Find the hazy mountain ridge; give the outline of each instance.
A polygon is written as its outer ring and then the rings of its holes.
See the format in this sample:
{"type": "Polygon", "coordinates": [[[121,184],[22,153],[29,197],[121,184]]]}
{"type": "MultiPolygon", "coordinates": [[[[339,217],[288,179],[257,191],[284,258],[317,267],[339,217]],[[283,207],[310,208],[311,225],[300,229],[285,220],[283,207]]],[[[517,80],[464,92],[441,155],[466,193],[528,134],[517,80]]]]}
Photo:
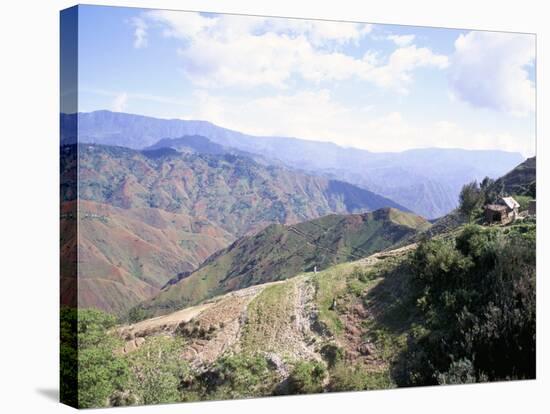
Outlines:
{"type": "MultiPolygon", "coordinates": [[[[78,125],[80,142],[85,142],[124,146],[140,149],[153,145],[161,139],[197,135],[203,136],[220,145],[259,155],[274,162],[281,162],[296,169],[352,183],[387,197],[428,218],[440,217],[455,208],[461,185],[474,179],[480,180],[486,176],[494,178],[501,176],[523,160],[520,154],[501,151],[471,151],[455,149],[418,149],[395,153],[376,153],[354,148],[344,148],[329,142],[321,142],[282,137],[257,137],[220,127],[205,121],[168,120],[106,111],[79,114],[78,125]]],[[[61,114],[62,131],[65,125],[73,125],[76,115],[61,114]]],[[[71,142],[72,137],[64,136],[62,142],[71,142]]]]}

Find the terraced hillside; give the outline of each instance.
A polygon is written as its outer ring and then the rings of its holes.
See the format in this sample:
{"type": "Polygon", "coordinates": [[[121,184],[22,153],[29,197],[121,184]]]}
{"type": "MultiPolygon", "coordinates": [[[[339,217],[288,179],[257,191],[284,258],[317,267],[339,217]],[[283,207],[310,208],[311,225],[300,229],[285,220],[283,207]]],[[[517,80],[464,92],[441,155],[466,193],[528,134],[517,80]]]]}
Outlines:
{"type": "MultiPolygon", "coordinates": [[[[112,316],[96,310],[80,309],[77,322],[69,309],[61,313],[65,323],[78,323],[80,357],[85,362],[79,371],[79,404],[83,407],[133,405],[137,404],[256,397],[273,395],[378,389],[418,385],[453,384],[535,378],[536,335],[535,256],[536,217],[506,226],[465,225],[444,236],[373,254],[362,259],[335,265],[318,272],[300,272],[289,279],[256,285],[224,294],[162,316],[120,326],[112,316]],[[98,383],[86,379],[106,372],[104,382],[98,383]]],[[[63,344],[70,349],[72,343],[68,337],[63,344]]]]}
{"type": "Polygon", "coordinates": [[[382,308],[384,301],[391,301],[395,293],[384,287],[384,293],[377,291],[382,280],[377,275],[389,267],[395,267],[415,245],[411,245],[400,249],[372,255],[364,259],[331,267],[318,273],[306,272],[289,279],[252,286],[223,295],[197,305],[163,316],[128,325],[117,327],[117,333],[126,341],[120,351],[130,354],[156,336],[183,337],[186,343],[181,356],[195,368],[207,367],[226,354],[263,354],[268,356],[283,379],[288,376],[293,364],[299,360],[324,362],[328,359],[346,358],[348,362],[365,368],[368,378],[378,385],[393,387],[388,370],[389,355],[385,345],[378,345],[364,328],[369,325],[373,336],[375,320],[387,311],[382,308]],[[335,350],[339,350],[338,357],[328,355],[335,350]],[[372,303],[365,305],[367,297],[373,299],[372,303]]]}
{"type": "Polygon", "coordinates": [[[292,225],[273,224],[254,235],[241,238],[226,248],[209,257],[198,270],[170,284],[151,300],[139,305],[143,315],[152,315],[165,313],[173,309],[197,303],[209,297],[250,286],[289,278],[303,271],[323,270],[335,264],[359,259],[389,247],[410,236],[430,227],[429,222],[416,215],[389,208],[363,214],[345,215],[332,215],[292,225]]]}

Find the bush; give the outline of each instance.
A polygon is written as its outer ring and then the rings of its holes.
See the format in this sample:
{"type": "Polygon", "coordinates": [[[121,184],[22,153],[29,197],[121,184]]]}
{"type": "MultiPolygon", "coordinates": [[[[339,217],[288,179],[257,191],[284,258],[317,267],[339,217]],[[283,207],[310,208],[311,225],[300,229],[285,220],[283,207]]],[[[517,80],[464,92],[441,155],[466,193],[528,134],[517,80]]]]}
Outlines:
{"type": "Polygon", "coordinates": [[[338,363],[330,373],[329,390],[334,392],[370,390],[385,389],[394,387],[388,372],[383,371],[373,372],[368,371],[360,365],[351,366],[344,363],[338,363]]]}
{"type": "Polygon", "coordinates": [[[462,359],[458,361],[451,363],[447,372],[441,373],[437,375],[438,383],[443,385],[456,384],[464,384],[473,383],[477,382],[477,380],[473,363],[468,359],[462,359]]]}
{"type": "Polygon", "coordinates": [[[407,349],[400,360],[397,378],[401,385],[423,385],[445,383],[528,378],[535,378],[535,265],[535,225],[511,226],[507,234],[477,226],[467,226],[454,241],[423,241],[409,260],[416,286],[417,303],[424,316],[424,328],[421,334],[410,337],[407,349]]]}
{"type": "Polygon", "coordinates": [[[288,379],[288,389],[290,394],[303,394],[318,393],[323,391],[323,383],[326,376],[326,369],[323,364],[317,361],[299,361],[295,366],[288,379]]]}
{"type": "Polygon", "coordinates": [[[327,362],[329,368],[334,366],[342,360],[344,356],[344,352],[341,348],[334,344],[326,344],[321,348],[320,353],[327,362]]]}
{"type": "Polygon", "coordinates": [[[111,396],[127,387],[129,376],[129,370],[126,360],[114,351],[122,346],[122,342],[107,331],[117,323],[115,317],[99,310],[86,309],[78,311],[77,331],[78,335],[78,408],[103,407],[109,406],[111,396]]]}
{"type": "Polygon", "coordinates": [[[135,323],[152,317],[153,316],[150,311],[148,311],[139,306],[130,309],[128,313],[128,317],[127,318],[129,323],[135,323]]]}
{"type": "Polygon", "coordinates": [[[530,201],[534,199],[531,196],[527,195],[514,195],[515,200],[520,204],[519,210],[520,212],[528,210],[529,204],[530,201]]]}
{"type": "Polygon", "coordinates": [[[227,399],[253,397],[268,395],[273,392],[278,380],[278,376],[276,372],[272,370],[266,358],[260,355],[254,355],[238,354],[236,355],[226,356],[218,359],[210,369],[202,373],[189,383],[189,390],[194,392],[198,395],[200,399],[227,399]]]}
{"type": "Polygon", "coordinates": [[[168,337],[158,336],[149,338],[138,350],[128,355],[128,359],[132,375],[130,387],[136,399],[138,404],[151,404],[166,403],[182,401],[180,389],[182,383],[188,379],[190,371],[186,362],[182,360],[180,356],[183,345],[181,341],[168,337]]]}

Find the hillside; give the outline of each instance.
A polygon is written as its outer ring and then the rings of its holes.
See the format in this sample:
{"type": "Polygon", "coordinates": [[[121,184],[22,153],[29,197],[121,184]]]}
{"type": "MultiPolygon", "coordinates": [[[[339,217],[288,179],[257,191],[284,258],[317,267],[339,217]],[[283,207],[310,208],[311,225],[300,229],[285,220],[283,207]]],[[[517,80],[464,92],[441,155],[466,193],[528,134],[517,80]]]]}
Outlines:
{"type": "Polygon", "coordinates": [[[298,273],[288,279],[259,284],[231,292],[163,316],[117,327],[116,334],[125,340],[121,352],[130,354],[158,335],[183,336],[188,342],[181,356],[196,368],[213,366],[223,355],[240,354],[256,354],[265,355],[272,360],[280,374],[288,376],[294,361],[324,361],[331,356],[326,353],[332,349],[340,350],[341,355],[332,356],[335,360],[345,355],[348,363],[368,366],[374,377],[382,377],[388,387],[391,383],[388,370],[390,361],[383,347],[362,336],[366,332],[362,322],[373,322],[388,312],[376,309],[384,304],[392,305],[402,293],[406,281],[392,281],[392,287],[384,286],[380,277],[388,267],[393,267],[402,262],[416,245],[411,245],[400,249],[371,255],[366,258],[328,267],[316,274],[312,272],[298,273]],[[370,305],[363,307],[361,297],[368,297],[373,300],[370,305]],[[338,304],[333,307],[334,298],[338,304]]]}
{"type": "MultiPolygon", "coordinates": [[[[86,378],[105,371],[106,367],[118,367],[117,375],[106,376],[100,387],[93,382],[81,382],[81,388],[89,398],[81,400],[82,408],[97,404],[92,397],[103,395],[102,406],[136,405],[155,397],[157,402],[211,400],[334,391],[351,391],[445,384],[455,384],[535,378],[536,333],[535,266],[536,220],[503,227],[464,226],[450,237],[429,240],[374,254],[361,259],[328,267],[318,272],[301,272],[290,278],[252,286],[227,293],[165,315],[131,324],[117,325],[113,317],[94,310],[80,310],[77,322],[74,313],[62,311],[63,323],[78,323],[79,345],[89,357],[79,373],[86,378]]],[[[71,349],[70,337],[62,338],[62,345],[71,349]]],[[[398,218],[400,222],[411,223],[411,217],[398,218]]]]}
{"type": "MultiPolygon", "coordinates": [[[[376,153],[354,148],[344,148],[331,143],[283,137],[258,137],[226,129],[204,121],[168,120],[107,111],[78,114],[80,142],[127,146],[138,150],[156,144],[160,139],[199,135],[219,145],[259,156],[276,164],[282,163],[295,169],[354,184],[389,198],[429,219],[442,216],[455,208],[458,194],[463,184],[475,179],[479,181],[486,176],[493,178],[501,176],[523,160],[520,154],[501,151],[484,151],[430,148],[413,150],[396,153],[376,153]]],[[[74,142],[74,137],[64,136],[63,130],[70,131],[69,125],[75,122],[75,115],[61,114],[62,142],[69,143],[74,142]]]]}
{"type": "MultiPolygon", "coordinates": [[[[108,204],[84,200],[79,200],[78,205],[78,272],[78,300],[82,307],[92,306],[118,314],[155,294],[174,275],[194,270],[208,255],[226,246],[234,237],[208,221],[199,222],[189,215],[172,213],[158,209],[144,207],[125,209],[108,204]]],[[[75,240],[67,240],[62,246],[62,252],[71,252],[70,245],[75,240]]],[[[62,223],[77,219],[72,217],[61,216],[62,223]]],[[[63,284],[73,282],[67,279],[63,284]]]]}
{"type": "Polygon", "coordinates": [[[185,213],[200,219],[209,220],[237,237],[256,231],[274,222],[283,223],[293,223],[332,213],[349,213],[373,210],[384,207],[405,208],[390,200],[354,186],[274,166],[264,166],[247,157],[228,154],[223,155],[182,153],[167,149],[140,152],[126,148],[91,145],[80,145],[79,150],[79,199],[105,203],[122,208],[156,208],[173,213],[185,213]]]}
{"type": "MultiPolygon", "coordinates": [[[[351,185],[295,172],[281,167],[260,165],[248,157],[229,154],[213,154],[181,153],[165,147],[143,152],[125,148],[94,145],[63,146],[61,194],[63,203],[74,202],[77,195],[73,193],[77,152],[79,163],[78,176],[80,264],[79,302],[82,307],[96,307],[120,314],[159,291],[171,278],[194,270],[209,256],[245,234],[251,234],[273,223],[290,224],[333,213],[349,213],[374,210],[384,206],[403,208],[390,200],[351,185]]],[[[70,287],[74,280],[66,278],[66,286],[70,287]]],[[[62,223],[76,218],[62,217],[62,223]]]]}
{"type": "Polygon", "coordinates": [[[529,195],[534,196],[534,187],[536,184],[536,157],[531,157],[526,160],[495,181],[491,189],[492,190],[499,194],[512,195],[529,195]]]}
{"type": "Polygon", "coordinates": [[[322,270],[332,265],[358,259],[384,249],[409,237],[419,231],[429,228],[430,224],[421,217],[394,209],[382,209],[369,213],[350,215],[332,215],[288,226],[273,224],[254,235],[241,238],[225,249],[217,252],[203,263],[198,270],[165,288],[151,300],[140,305],[140,309],[145,310],[144,314],[155,314],[164,313],[168,310],[196,303],[208,297],[258,284],[286,279],[304,271],[322,270]]]}

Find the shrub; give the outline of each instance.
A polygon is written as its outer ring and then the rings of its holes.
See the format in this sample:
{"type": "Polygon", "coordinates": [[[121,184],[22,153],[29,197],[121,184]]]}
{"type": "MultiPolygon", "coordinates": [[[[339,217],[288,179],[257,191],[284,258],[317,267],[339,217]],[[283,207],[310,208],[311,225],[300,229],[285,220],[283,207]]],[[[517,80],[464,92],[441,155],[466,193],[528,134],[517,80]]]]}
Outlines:
{"type": "Polygon", "coordinates": [[[203,399],[222,399],[252,397],[267,395],[272,393],[277,381],[277,374],[271,369],[267,360],[264,356],[258,355],[237,354],[237,355],[226,356],[218,359],[212,367],[195,378],[194,384],[190,384],[190,389],[195,391],[203,399]]]}
{"type": "Polygon", "coordinates": [[[320,353],[327,362],[329,368],[334,366],[342,360],[344,356],[344,352],[341,348],[334,344],[326,344],[321,348],[320,353]]]}
{"type": "Polygon", "coordinates": [[[363,367],[359,365],[351,366],[344,363],[338,363],[330,373],[329,390],[334,392],[385,389],[394,387],[388,372],[384,371],[369,372],[363,367]]]}
{"type": "Polygon", "coordinates": [[[139,404],[152,404],[176,402],[183,400],[180,390],[182,382],[187,380],[190,373],[187,363],[180,358],[183,343],[176,339],[162,336],[150,337],[138,350],[128,355],[128,360],[132,374],[130,387],[136,399],[139,404]]]}
{"type": "Polygon", "coordinates": [[[326,376],[326,369],[324,365],[317,361],[299,361],[295,366],[288,379],[288,389],[290,394],[301,394],[318,393],[323,391],[323,383],[326,376]]]}
{"type": "Polygon", "coordinates": [[[467,226],[454,241],[423,241],[411,257],[410,263],[416,285],[417,304],[424,314],[424,328],[419,335],[410,337],[407,349],[397,365],[397,378],[401,385],[418,385],[518,378],[535,378],[535,264],[535,225],[511,226],[507,234],[477,226],[467,226]]]}
{"type": "Polygon", "coordinates": [[[127,385],[129,377],[129,372],[126,360],[114,351],[121,346],[122,342],[116,337],[108,333],[108,329],[112,328],[116,322],[115,317],[99,310],[86,309],[78,311],[77,331],[78,335],[78,404],[79,408],[100,407],[109,406],[111,396],[116,392],[124,390],[127,385]]]}
{"type": "Polygon", "coordinates": [[[477,382],[474,365],[469,359],[462,359],[456,362],[452,362],[447,372],[438,374],[437,379],[439,384],[464,384],[473,383],[477,382]]]}

